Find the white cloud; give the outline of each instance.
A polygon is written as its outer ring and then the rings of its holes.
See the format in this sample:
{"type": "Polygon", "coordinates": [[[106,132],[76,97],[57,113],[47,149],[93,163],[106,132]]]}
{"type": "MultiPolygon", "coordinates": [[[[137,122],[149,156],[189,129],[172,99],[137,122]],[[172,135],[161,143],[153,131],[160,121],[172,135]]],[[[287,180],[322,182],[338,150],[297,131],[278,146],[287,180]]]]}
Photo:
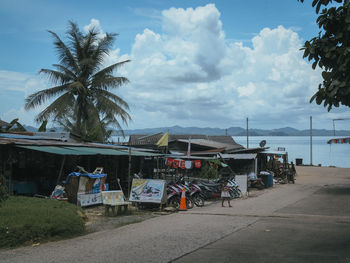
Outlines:
{"type": "Polygon", "coordinates": [[[226,39],[220,18],[220,13],[213,3],[202,7],[183,9],[172,8],[162,12],[163,32],[155,32],[148,28],[136,36],[130,56],[131,63],[125,67],[124,73],[132,82],[120,91],[123,96],[131,105],[134,122],[131,126],[140,127],[149,127],[179,124],[186,126],[217,126],[224,127],[240,124],[247,116],[265,126],[264,120],[269,119],[275,122],[275,126],[301,126],[304,119],[297,116],[313,111],[319,113],[325,111],[321,106],[310,105],[309,99],[316,90],[318,84],[321,80],[319,71],[314,71],[303,59],[300,49],[302,42],[297,33],[282,26],[275,28],[262,28],[259,34],[252,38],[252,47],[247,47],[242,43],[226,39]],[[296,123],[290,123],[291,114],[296,123]]]}
{"type": "MultiPolygon", "coordinates": [[[[129,127],[138,128],[179,125],[186,126],[217,127],[244,126],[247,116],[257,128],[271,128],[289,126],[300,128],[308,128],[308,117],[314,115],[314,121],[322,125],[326,119],[343,116],[349,110],[345,108],[336,109],[330,114],[321,106],[309,103],[309,99],[316,91],[321,79],[320,72],[312,70],[311,66],[303,60],[301,51],[302,41],[295,30],[281,26],[274,28],[262,28],[260,32],[251,38],[251,47],[234,40],[235,36],[226,37],[220,17],[220,11],[212,4],[195,8],[172,8],[161,13],[162,31],[158,33],[147,27],[135,37],[130,54],[121,54],[119,48],[112,51],[105,61],[106,65],[130,59],[132,61],[119,69],[117,73],[127,77],[131,82],[115,92],[129,103],[133,120],[129,127]]],[[[26,94],[45,86],[36,77],[14,73],[8,73],[5,79],[0,71],[0,81],[12,92],[21,92],[23,100],[26,94]]],[[[12,107],[7,110],[7,114],[12,116],[16,114],[28,118],[20,107],[12,107]]],[[[85,31],[93,26],[103,31],[97,19],[92,19],[85,31]]],[[[237,27],[241,25],[228,25],[237,27]]]]}

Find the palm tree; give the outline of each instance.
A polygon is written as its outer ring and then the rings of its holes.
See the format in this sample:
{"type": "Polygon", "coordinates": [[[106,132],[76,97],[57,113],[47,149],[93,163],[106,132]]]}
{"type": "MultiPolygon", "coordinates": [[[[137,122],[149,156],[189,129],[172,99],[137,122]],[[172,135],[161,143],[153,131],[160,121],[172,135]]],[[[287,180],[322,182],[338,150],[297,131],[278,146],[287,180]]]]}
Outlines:
{"type": "Polygon", "coordinates": [[[50,88],[39,91],[30,95],[26,98],[25,109],[28,110],[40,105],[50,99],[56,98],[49,106],[36,116],[36,122],[42,122],[49,119],[61,125],[68,131],[80,136],[84,139],[98,141],[105,141],[110,135],[107,125],[110,127],[113,125],[123,132],[120,124],[117,118],[121,119],[123,123],[127,125],[131,118],[127,111],[129,110],[129,106],[123,99],[111,92],[111,89],[115,89],[128,82],[127,78],[113,75],[116,69],[130,61],[128,60],[122,61],[101,69],[105,58],[108,54],[117,34],[107,33],[101,38],[98,30],[92,28],[85,34],[81,32],[75,23],[69,21],[69,27],[67,31],[68,42],[64,43],[55,32],[47,31],[54,37],[54,45],[58,54],[59,60],[59,64],[53,64],[54,70],[50,69],[42,69],[38,72],[46,75],[48,79],[54,86],[50,88]]]}

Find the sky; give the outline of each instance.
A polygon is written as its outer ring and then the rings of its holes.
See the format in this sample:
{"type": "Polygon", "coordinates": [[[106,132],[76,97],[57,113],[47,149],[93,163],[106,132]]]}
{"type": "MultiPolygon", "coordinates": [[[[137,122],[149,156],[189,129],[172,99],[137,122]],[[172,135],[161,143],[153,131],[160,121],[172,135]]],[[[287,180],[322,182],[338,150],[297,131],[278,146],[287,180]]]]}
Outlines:
{"type": "MultiPolygon", "coordinates": [[[[17,117],[21,123],[38,127],[33,118],[51,102],[26,112],[23,107],[27,96],[37,91],[51,87],[51,83],[37,72],[43,68],[53,69],[52,64],[58,63],[51,36],[46,30],[55,31],[64,42],[69,21],[76,22],[83,32],[93,25],[103,33],[119,33],[114,46],[104,63],[108,65],[128,59],[132,60],[117,71],[115,75],[127,77],[131,81],[114,92],[129,104],[132,121],[127,125],[121,125],[125,129],[149,128],[170,126],[227,128],[236,126],[245,127],[247,117],[250,128],[269,129],[288,127],[308,130],[310,116],[313,116],[313,128],[333,129],[332,119],[350,117],[349,107],[334,108],[329,112],[321,105],[308,102],[322,80],[320,69],[312,70],[310,63],[302,57],[303,53],[300,49],[305,41],[317,35],[319,31],[316,21],[317,17],[310,1],[301,3],[296,0],[254,0],[248,1],[228,0],[199,1],[183,0],[135,0],[131,1],[107,0],[96,1],[84,0],[0,0],[0,119],[8,122],[17,117]]],[[[336,129],[350,129],[350,121],[336,121],[336,129]]]]}

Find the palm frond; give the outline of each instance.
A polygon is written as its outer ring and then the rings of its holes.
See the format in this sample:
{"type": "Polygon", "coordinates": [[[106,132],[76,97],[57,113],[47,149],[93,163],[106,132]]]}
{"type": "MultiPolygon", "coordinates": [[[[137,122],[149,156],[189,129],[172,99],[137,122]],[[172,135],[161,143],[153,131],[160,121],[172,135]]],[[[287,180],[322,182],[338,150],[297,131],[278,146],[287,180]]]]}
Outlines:
{"type": "Polygon", "coordinates": [[[49,81],[55,84],[56,86],[57,84],[61,85],[73,80],[74,80],[74,76],[73,74],[73,79],[71,75],[68,75],[64,72],[57,71],[48,69],[41,69],[39,72],[39,74],[43,74],[47,75],[49,81]]]}
{"type": "Polygon", "coordinates": [[[124,124],[131,120],[131,118],[127,111],[126,111],[121,107],[109,99],[103,96],[98,96],[97,99],[96,107],[98,108],[100,112],[109,115],[115,115],[121,118],[124,124]]]}
{"type": "Polygon", "coordinates": [[[105,98],[108,99],[112,100],[113,102],[126,110],[129,110],[129,106],[127,102],[126,102],[121,98],[113,93],[105,90],[98,90],[95,95],[95,96],[98,100],[100,96],[105,98]]]}
{"type": "Polygon", "coordinates": [[[79,68],[76,62],[75,58],[69,49],[64,43],[58,36],[57,34],[52,31],[48,31],[54,38],[55,39],[54,44],[58,53],[60,63],[61,63],[67,67],[69,67],[72,71],[79,72],[79,68]]]}
{"type": "Polygon", "coordinates": [[[66,115],[73,106],[75,104],[75,100],[74,96],[70,93],[66,93],[64,94],[58,98],[45,109],[40,113],[38,115],[35,120],[37,122],[42,122],[49,119],[54,118],[59,118],[66,115]]]}
{"type": "Polygon", "coordinates": [[[99,71],[93,75],[94,76],[92,77],[97,79],[111,74],[120,67],[124,65],[126,63],[130,62],[130,60],[124,60],[126,61],[119,62],[111,65],[99,71]]]}
{"type": "Polygon", "coordinates": [[[107,76],[97,78],[93,78],[91,82],[91,90],[96,90],[97,92],[100,90],[107,90],[116,88],[120,86],[129,82],[129,81],[127,78],[123,77],[116,77],[111,75],[107,75],[107,76]]]}
{"type": "Polygon", "coordinates": [[[60,72],[64,73],[72,79],[76,79],[77,77],[77,75],[72,71],[66,67],[62,65],[58,64],[54,64],[52,65],[60,71],[60,72]]]}
{"type": "Polygon", "coordinates": [[[55,96],[57,96],[64,92],[70,91],[69,90],[71,84],[70,83],[62,85],[39,91],[28,96],[25,101],[25,109],[28,110],[42,104],[43,103],[47,100],[55,96]]]}

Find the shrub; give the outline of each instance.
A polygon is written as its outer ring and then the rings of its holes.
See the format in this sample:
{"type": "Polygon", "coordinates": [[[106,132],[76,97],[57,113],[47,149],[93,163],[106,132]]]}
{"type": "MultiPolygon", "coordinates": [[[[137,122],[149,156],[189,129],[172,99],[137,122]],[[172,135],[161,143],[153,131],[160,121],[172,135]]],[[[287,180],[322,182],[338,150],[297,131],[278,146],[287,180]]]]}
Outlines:
{"type": "Polygon", "coordinates": [[[54,200],[28,197],[11,196],[8,200],[5,201],[0,209],[0,247],[12,247],[27,243],[27,244],[60,239],[67,238],[83,234],[85,231],[84,221],[81,215],[81,209],[75,205],[54,200]]]}

